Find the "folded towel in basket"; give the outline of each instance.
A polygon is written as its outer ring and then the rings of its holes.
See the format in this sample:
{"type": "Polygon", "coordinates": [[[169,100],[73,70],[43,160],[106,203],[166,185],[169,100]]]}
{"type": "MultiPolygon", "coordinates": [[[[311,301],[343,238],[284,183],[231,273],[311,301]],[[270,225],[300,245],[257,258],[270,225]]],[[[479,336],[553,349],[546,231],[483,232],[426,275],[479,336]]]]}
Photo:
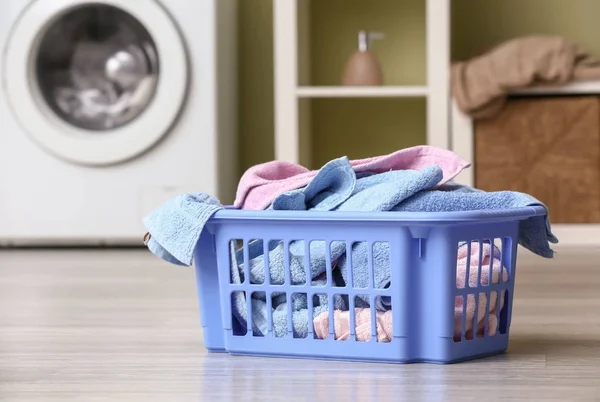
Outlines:
{"type": "MultiPolygon", "coordinates": [[[[367,342],[371,340],[371,308],[355,308],[355,332],[356,340],[360,342],[367,342]]],[[[377,342],[390,342],[393,338],[392,315],[392,310],[384,311],[376,311],[376,334],[377,342]]],[[[346,340],[350,339],[350,311],[336,309],[334,312],[334,340],[346,340]]],[[[329,337],[329,312],[326,311],[319,314],[314,320],[314,329],[316,337],[320,339],[325,339],[329,337]]]]}

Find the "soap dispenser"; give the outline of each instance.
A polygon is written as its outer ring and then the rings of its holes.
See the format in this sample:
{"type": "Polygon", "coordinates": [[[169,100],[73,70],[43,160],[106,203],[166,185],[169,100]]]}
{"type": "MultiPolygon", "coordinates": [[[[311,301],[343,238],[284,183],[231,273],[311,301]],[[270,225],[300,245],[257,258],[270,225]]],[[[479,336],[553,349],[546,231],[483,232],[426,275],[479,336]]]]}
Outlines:
{"type": "Polygon", "coordinates": [[[342,79],[342,84],[346,86],[377,86],[383,84],[383,76],[380,64],[374,53],[370,49],[371,41],[375,39],[383,39],[384,35],[381,33],[365,31],[360,31],[358,37],[358,49],[348,60],[346,64],[342,79]]]}

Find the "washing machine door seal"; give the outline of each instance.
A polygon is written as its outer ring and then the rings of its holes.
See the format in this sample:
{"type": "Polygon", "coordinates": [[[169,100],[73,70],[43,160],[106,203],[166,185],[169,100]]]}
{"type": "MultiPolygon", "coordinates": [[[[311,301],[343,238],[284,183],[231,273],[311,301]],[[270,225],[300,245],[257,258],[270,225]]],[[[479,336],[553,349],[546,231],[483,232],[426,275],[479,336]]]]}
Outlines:
{"type": "Polygon", "coordinates": [[[73,163],[94,166],[109,165],[129,160],[145,152],[165,137],[177,118],[185,101],[188,84],[188,68],[186,51],[182,37],[167,11],[155,0],[44,0],[34,0],[23,12],[12,27],[3,55],[3,80],[7,101],[16,119],[30,137],[45,150],[56,156],[73,163]],[[143,26],[152,39],[160,68],[153,83],[153,95],[139,114],[125,124],[98,131],[91,130],[68,122],[54,111],[45,99],[39,84],[36,58],[48,29],[67,13],[79,8],[98,5],[113,7],[129,15],[143,26]]]}

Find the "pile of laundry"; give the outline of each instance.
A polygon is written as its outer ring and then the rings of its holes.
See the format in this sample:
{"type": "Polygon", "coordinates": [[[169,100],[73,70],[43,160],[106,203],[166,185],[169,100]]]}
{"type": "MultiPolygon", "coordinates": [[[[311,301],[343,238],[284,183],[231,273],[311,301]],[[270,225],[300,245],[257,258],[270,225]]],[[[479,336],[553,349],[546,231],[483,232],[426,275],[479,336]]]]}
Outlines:
{"type": "MultiPolygon", "coordinates": [[[[486,192],[453,183],[452,178],[471,165],[451,151],[428,146],[419,146],[401,150],[388,155],[352,161],[345,157],[334,159],[315,172],[291,163],[275,161],[251,167],[240,180],[234,206],[239,209],[258,210],[408,212],[439,212],[479,210],[498,210],[528,206],[544,206],[541,202],[526,194],[508,191],[486,192]]],[[[269,241],[268,267],[265,264],[263,240],[254,240],[248,244],[248,267],[244,267],[244,250],[232,241],[230,247],[232,283],[243,283],[245,272],[249,273],[249,283],[264,283],[267,268],[271,284],[285,284],[287,259],[289,263],[289,278],[292,285],[303,285],[309,275],[314,286],[326,286],[328,253],[332,264],[332,284],[343,287],[350,280],[346,257],[351,254],[352,268],[352,283],[355,288],[367,288],[371,277],[375,288],[384,289],[389,287],[391,279],[389,243],[377,242],[372,247],[373,272],[369,272],[369,251],[366,243],[354,243],[351,250],[346,250],[346,242],[332,242],[328,248],[325,242],[310,242],[308,263],[305,267],[305,240],[290,242],[286,257],[283,241],[269,241]]],[[[203,192],[179,195],[163,204],[143,220],[148,232],[146,237],[149,250],[160,258],[177,265],[191,265],[194,248],[212,214],[225,207],[215,198],[203,192]]],[[[276,337],[286,336],[288,331],[288,315],[290,311],[294,337],[305,338],[309,331],[309,318],[313,324],[315,337],[326,338],[329,332],[329,310],[327,294],[315,295],[309,315],[307,294],[297,293],[290,298],[290,307],[285,293],[270,294],[270,312],[264,292],[255,292],[251,299],[252,329],[255,336],[267,335],[269,315],[272,319],[273,333],[276,337]]],[[[464,287],[467,280],[470,286],[485,285],[509,279],[506,268],[502,266],[500,251],[494,244],[474,242],[459,245],[456,277],[457,287],[464,287]]],[[[371,313],[376,313],[377,339],[383,343],[392,339],[392,304],[389,296],[378,296],[371,307],[368,298],[358,296],[355,301],[355,323],[357,340],[369,340],[371,335],[371,313]]],[[[548,243],[559,242],[551,231],[548,214],[520,222],[519,243],[534,253],[550,259],[554,254],[548,243]]],[[[467,337],[482,333],[486,326],[485,315],[488,299],[482,293],[477,304],[473,294],[465,299],[458,297],[455,306],[455,336],[461,336],[463,318],[465,314],[467,337]]],[[[335,339],[348,339],[350,332],[350,306],[347,296],[335,295],[333,301],[335,339]]],[[[247,303],[243,292],[236,292],[232,297],[232,309],[240,331],[247,332],[247,303]]],[[[498,317],[497,305],[503,306],[503,294],[499,304],[496,293],[491,292],[487,333],[492,335],[497,331],[498,317]]]]}

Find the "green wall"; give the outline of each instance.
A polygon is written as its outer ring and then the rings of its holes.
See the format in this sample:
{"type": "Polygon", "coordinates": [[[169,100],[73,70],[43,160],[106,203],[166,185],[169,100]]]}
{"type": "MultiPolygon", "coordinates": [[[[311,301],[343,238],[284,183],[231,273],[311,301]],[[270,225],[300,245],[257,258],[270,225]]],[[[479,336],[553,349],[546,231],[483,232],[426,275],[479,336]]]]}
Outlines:
{"type": "Polygon", "coordinates": [[[561,35],[579,44],[594,55],[600,55],[600,27],[597,20],[600,15],[600,0],[452,0],[452,53],[454,58],[459,59],[467,58],[478,52],[489,48],[490,46],[515,37],[534,34],[561,35]]]}
{"type": "Polygon", "coordinates": [[[274,113],[273,106],[274,102],[273,67],[273,19],[272,0],[238,0],[239,20],[238,34],[239,46],[239,74],[238,78],[239,86],[238,122],[239,132],[239,165],[241,170],[240,174],[252,165],[268,161],[274,159],[274,113]]]}
{"type": "MultiPolygon", "coordinates": [[[[313,85],[337,85],[346,60],[355,49],[357,32],[362,29],[382,31],[386,34],[386,39],[374,43],[373,50],[381,61],[386,85],[425,85],[425,0],[312,0],[311,5],[311,71],[313,85]]],[[[577,42],[596,55],[600,55],[600,28],[596,22],[600,12],[600,0],[452,0],[452,54],[454,59],[464,59],[492,45],[513,37],[530,34],[561,34],[577,42]]],[[[355,158],[387,153],[403,147],[425,143],[425,101],[421,99],[320,99],[311,101],[313,168],[317,168],[330,159],[344,155],[355,158]]],[[[240,162],[242,171],[251,166],[274,158],[273,125],[273,73],[272,0],[239,0],[240,78],[239,114],[240,136],[240,162]]]]}
{"type": "MultiPolygon", "coordinates": [[[[377,55],[382,67],[385,85],[426,85],[425,4],[425,0],[376,0],[372,1],[356,0],[313,0],[311,4],[311,71],[312,85],[339,85],[346,61],[357,49],[357,37],[360,30],[380,31],[386,35],[385,39],[372,42],[372,51],[377,55]]],[[[409,146],[425,143],[426,113],[425,98],[335,99],[312,100],[311,116],[312,120],[312,167],[317,168],[333,158],[345,155],[353,159],[388,153],[409,146]]]]}

